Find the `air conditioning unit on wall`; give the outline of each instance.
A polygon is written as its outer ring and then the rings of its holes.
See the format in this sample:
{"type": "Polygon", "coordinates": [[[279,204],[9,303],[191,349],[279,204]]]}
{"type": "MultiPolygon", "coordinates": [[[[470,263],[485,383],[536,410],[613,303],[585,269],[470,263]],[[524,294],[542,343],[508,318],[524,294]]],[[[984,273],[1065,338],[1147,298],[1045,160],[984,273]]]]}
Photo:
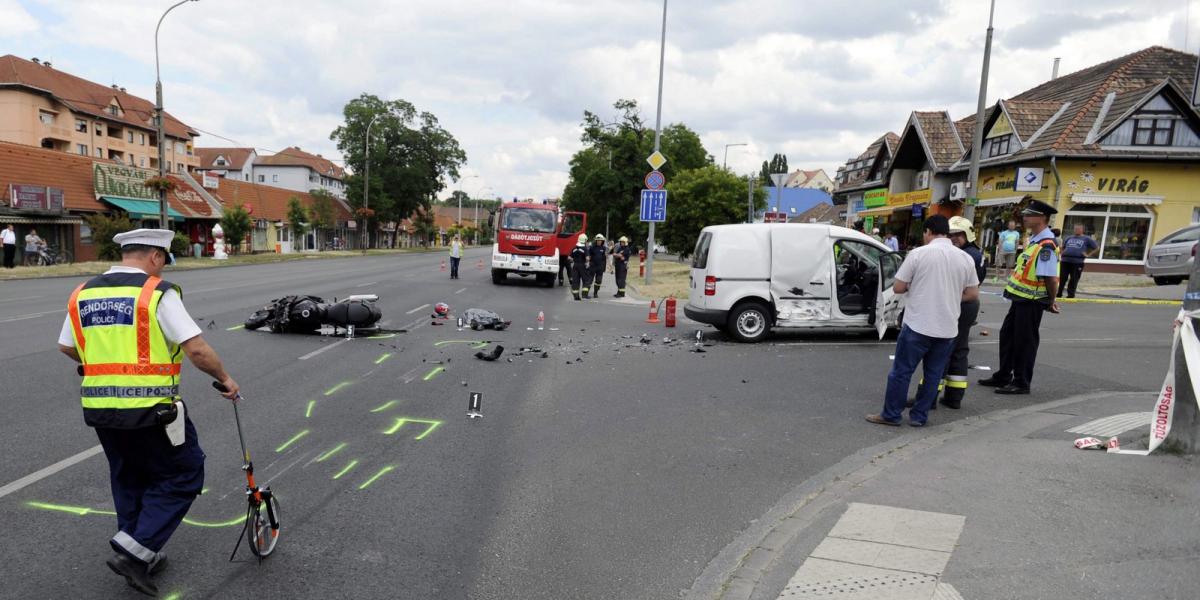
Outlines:
{"type": "Polygon", "coordinates": [[[918,190],[928,189],[930,186],[930,171],[921,171],[916,174],[915,183],[915,189],[918,190]]]}
{"type": "Polygon", "coordinates": [[[968,182],[957,182],[951,184],[950,188],[949,197],[950,200],[965,200],[967,196],[968,182]]]}

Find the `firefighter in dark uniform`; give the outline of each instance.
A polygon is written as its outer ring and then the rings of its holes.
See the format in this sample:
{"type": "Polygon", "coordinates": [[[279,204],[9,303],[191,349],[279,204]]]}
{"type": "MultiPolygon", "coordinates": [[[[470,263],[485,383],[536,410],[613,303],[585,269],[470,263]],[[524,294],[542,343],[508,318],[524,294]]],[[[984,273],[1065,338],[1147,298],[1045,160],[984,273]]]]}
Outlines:
{"type": "MultiPolygon", "coordinates": [[[[952,409],[959,409],[968,386],[969,352],[969,342],[971,329],[977,319],[981,303],[977,300],[960,303],[960,315],[958,321],[958,332],[943,382],[944,391],[940,404],[952,409]]],[[[957,216],[950,219],[950,238],[953,244],[961,249],[971,257],[980,281],[986,276],[986,270],[981,249],[975,244],[975,235],[971,222],[963,217],[957,216]]]]}
{"type": "Polygon", "coordinates": [[[612,250],[614,273],[617,290],[613,297],[620,298],[626,297],[625,290],[627,281],[628,269],[628,262],[632,254],[632,249],[628,244],[629,241],[627,237],[623,236],[618,239],[618,243],[612,250]]]}
{"type": "Polygon", "coordinates": [[[605,237],[601,234],[595,234],[592,245],[587,248],[588,256],[588,270],[583,286],[583,297],[588,298],[588,291],[591,287],[593,299],[598,297],[607,263],[607,249],[605,245],[605,237]]]}
{"type": "MultiPolygon", "coordinates": [[[[571,290],[574,300],[581,301],[581,286],[587,274],[587,238],[586,234],[580,234],[578,238],[577,243],[568,257],[569,265],[569,275],[571,290]]],[[[582,292],[586,295],[587,291],[585,287],[582,292]]]]}
{"type": "Polygon", "coordinates": [[[1016,264],[1004,290],[1004,296],[1011,302],[1000,332],[1000,365],[992,377],[978,381],[982,385],[994,387],[997,394],[1029,394],[1040,339],[1039,330],[1044,312],[1059,313],[1060,309],[1055,301],[1059,280],[1059,250],[1049,226],[1050,217],[1058,212],[1051,205],[1025,197],[1030,205],[1022,212],[1023,224],[1032,233],[1023,252],[1017,257],[1016,264]]]}
{"type": "Polygon", "coordinates": [[[158,588],[150,578],[167,564],[163,547],[183,519],[203,485],[205,456],[198,443],[196,431],[179,396],[180,371],[183,355],[229,390],[222,394],[231,400],[240,390],[184,308],[179,287],[159,278],[164,266],[172,261],[168,251],[175,233],[168,230],[142,229],[116,234],[112,240],[121,245],[122,263],[74,289],[58,343],[60,351],[81,364],[81,397],[85,423],[94,428],[109,464],[111,486],[119,530],[109,542],[114,552],[106,564],[139,592],[155,596],[158,588]]]}

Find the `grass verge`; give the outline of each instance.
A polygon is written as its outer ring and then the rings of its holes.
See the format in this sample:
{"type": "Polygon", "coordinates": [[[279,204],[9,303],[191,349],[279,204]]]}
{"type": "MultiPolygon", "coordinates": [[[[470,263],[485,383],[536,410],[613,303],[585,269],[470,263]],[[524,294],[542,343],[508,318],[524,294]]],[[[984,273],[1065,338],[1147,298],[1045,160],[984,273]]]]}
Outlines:
{"type": "Polygon", "coordinates": [[[641,278],[635,278],[637,272],[631,264],[630,285],[636,295],[646,298],[658,300],[673,295],[680,301],[686,301],[689,294],[690,263],[681,263],[674,260],[660,258],[654,262],[652,284],[646,285],[641,278]]]}

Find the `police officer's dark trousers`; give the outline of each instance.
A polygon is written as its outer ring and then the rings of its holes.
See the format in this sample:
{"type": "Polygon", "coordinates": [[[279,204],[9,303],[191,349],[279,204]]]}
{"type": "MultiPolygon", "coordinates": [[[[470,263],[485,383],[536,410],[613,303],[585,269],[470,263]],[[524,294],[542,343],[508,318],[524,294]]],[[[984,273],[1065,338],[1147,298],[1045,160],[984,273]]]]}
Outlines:
{"type": "Polygon", "coordinates": [[[115,551],[123,553],[143,563],[152,563],[184,517],[203,486],[205,456],[198,443],[196,431],[191,421],[185,417],[185,443],[177,447],[172,446],[163,428],[159,426],[136,429],[95,428],[109,464],[111,488],[116,511],[119,531],[110,542],[115,551]]]}
{"type": "Polygon", "coordinates": [[[1014,386],[1028,389],[1031,383],[1040,339],[1039,328],[1046,306],[1043,302],[1012,298],[1009,310],[1003,322],[999,339],[1000,365],[993,379],[999,382],[1009,381],[1014,386]]]}
{"type": "Polygon", "coordinates": [[[978,301],[960,303],[961,310],[958,322],[958,333],[956,337],[943,382],[945,386],[942,402],[951,407],[958,407],[961,403],[968,385],[969,353],[969,344],[971,329],[978,316],[980,305],[978,301]]]}

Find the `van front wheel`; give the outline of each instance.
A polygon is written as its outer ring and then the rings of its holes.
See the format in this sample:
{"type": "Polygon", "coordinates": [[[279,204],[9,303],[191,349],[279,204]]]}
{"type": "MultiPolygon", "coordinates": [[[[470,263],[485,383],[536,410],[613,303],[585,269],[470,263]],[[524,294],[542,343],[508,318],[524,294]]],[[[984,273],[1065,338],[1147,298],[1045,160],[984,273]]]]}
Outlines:
{"type": "Polygon", "coordinates": [[[749,343],[761,341],[769,334],[770,324],[767,307],[757,302],[750,302],[737,306],[730,314],[727,329],[730,335],[740,342],[749,343]]]}

